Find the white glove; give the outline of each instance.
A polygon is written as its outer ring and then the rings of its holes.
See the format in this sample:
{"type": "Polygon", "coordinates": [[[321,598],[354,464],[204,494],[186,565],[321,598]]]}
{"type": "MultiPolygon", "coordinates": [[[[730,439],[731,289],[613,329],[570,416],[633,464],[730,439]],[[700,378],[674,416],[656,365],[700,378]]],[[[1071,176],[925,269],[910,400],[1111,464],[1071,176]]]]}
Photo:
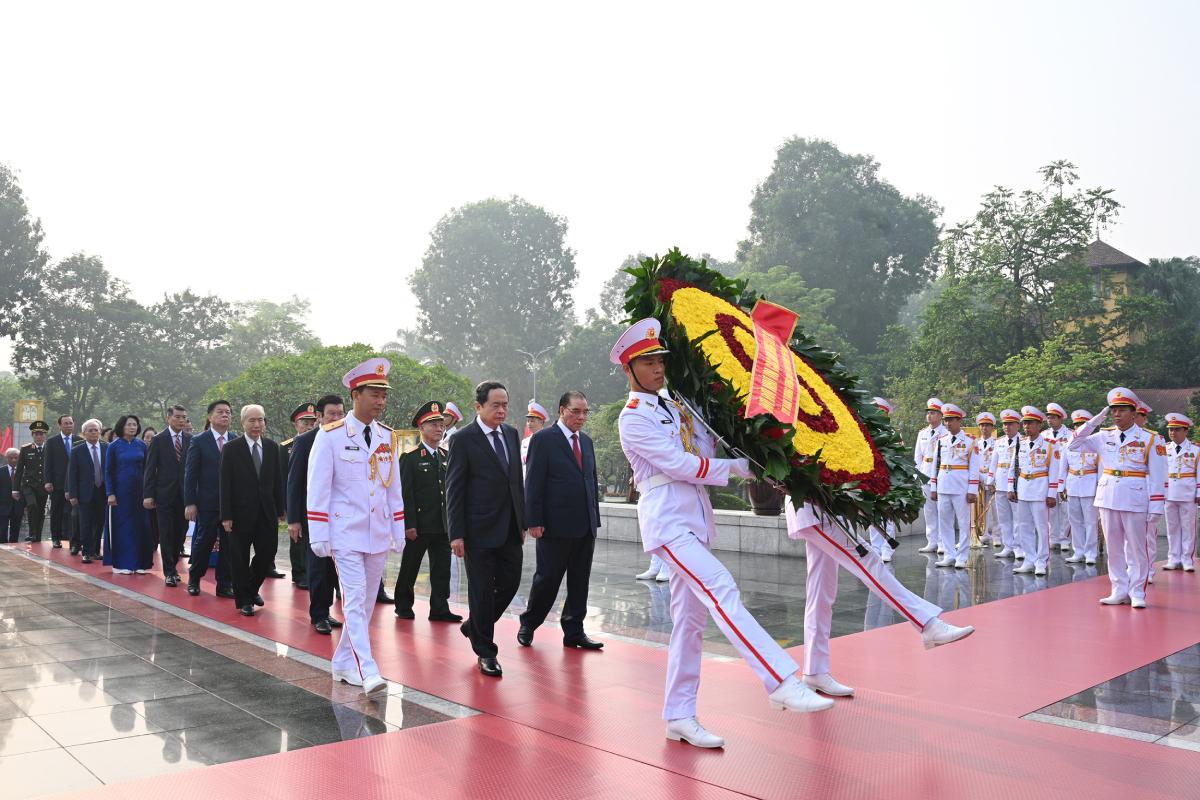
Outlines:
{"type": "Polygon", "coordinates": [[[315,556],[322,558],[326,558],[330,557],[332,552],[330,542],[326,541],[320,542],[310,542],[310,548],[315,556]]]}
{"type": "Polygon", "coordinates": [[[754,474],[751,469],[747,458],[733,459],[730,471],[736,476],[746,479],[755,478],[754,474]]]}
{"type": "Polygon", "coordinates": [[[390,540],[389,549],[392,552],[399,553],[403,551],[405,542],[404,538],[398,539],[394,538],[390,540]]]}

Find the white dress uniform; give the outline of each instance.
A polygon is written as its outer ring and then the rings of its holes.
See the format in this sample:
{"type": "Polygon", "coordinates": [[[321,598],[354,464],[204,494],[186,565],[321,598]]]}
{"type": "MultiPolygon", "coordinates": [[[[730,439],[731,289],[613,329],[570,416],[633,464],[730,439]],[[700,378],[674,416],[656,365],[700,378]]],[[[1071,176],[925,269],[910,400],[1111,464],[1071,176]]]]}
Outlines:
{"type": "MultiPolygon", "coordinates": [[[[1171,441],[1166,444],[1168,464],[1168,483],[1165,506],[1167,525],[1168,553],[1166,569],[1182,568],[1189,572],[1194,570],[1196,542],[1196,525],[1197,503],[1200,499],[1200,481],[1197,477],[1200,458],[1200,448],[1193,442],[1186,440],[1179,444],[1171,441]]],[[[1192,421],[1183,414],[1172,413],[1166,416],[1168,429],[1180,428],[1191,431],[1192,421]]]]}
{"type": "MultiPolygon", "coordinates": [[[[1061,491],[1059,501],[1053,509],[1049,509],[1050,523],[1050,546],[1057,544],[1062,548],[1070,547],[1071,537],[1068,530],[1069,522],[1067,503],[1061,501],[1061,491]]],[[[1056,431],[1051,424],[1043,430],[1043,435],[1057,445],[1060,453],[1065,451],[1066,446],[1074,433],[1063,423],[1056,431]]],[[[1051,414],[1056,414],[1065,420],[1069,418],[1062,406],[1056,403],[1048,403],[1045,410],[1048,423],[1051,414]]]]}
{"type": "MultiPolygon", "coordinates": [[[[975,456],[979,466],[979,485],[981,489],[977,503],[984,504],[988,502],[987,495],[993,491],[995,486],[994,475],[991,474],[991,457],[996,441],[995,437],[985,438],[981,435],[975,438],[975,456]]],[[[990,545],[994,539],[998,539],[994,503],[986,509],[983,519],[983,529],[977,532],[981,545],[990,545]]],[[[977,416],[977,425],[979,420],[977,416]]]]}
{"type": "MultiPolygon", "coordinates": [[[[1050,515],[1046,500],[1057,500],[1061,484],[1062,453],[1054,441],[1046,437],[1044,432],[1034,439],[1023,435],[1017,445],[1016,468],[1009,478],[1008,491],[1016,491],[1017,503],[1014,525],[1015,532],[1025,557],[1024,563],[1013,571],[1020,573],[1033,572],[1040,576],[1046,574],[1049,557],[1050,515]]],[[[1042,418],[1040,410],[1026,406],[1022,411],[1023,417],[1042,418]]]]}
{"type": "MultiPolygon", "coordinates": [[[[874,525],[869,526],[869,537],[871,546],[884,562],[890,562],[894,551],[888,541],[889,538],[894,540],[896,536],[896,527],[893,521],[889,520],[886,524],[886,532],[874,525]]],[[[873,403],[882,411],[890,417],[893,410],[892,404],[883,397],[873,397],[873,403]]]]}
{"type": "MultiPolygon", "coordinates": [[[[970,545],[970,519],[968,497],[977,498],[978,492],[980,463],[976,453],[975,437],[961,430],[956,435],[948,431],[932,443],[935,472],[930,483],[931,491],[937,493],[938,523],[941,546],[946,556],[937,565],[966,568],[970,545]],[[958,530],[958,538],[956,543],[955,534],[956,523],[958,530]]],[[[961,419],[964,412],[955,405],[948,403],[943,406],[943,416],[961,419]]]]}
{"type": "MultiPolygon", "coordinates": [[[[1068,446],[1069,450],[1099,454],[1101,471],[1098,483],[1095,504],[1100,510],[1106,542],[1112,595],[1101,601],[1111,604],[1131,602],[1137,607],[1144,607],[1151,557],[1146,532],[1149,521],[1155,523],[1163,512],[1167,479],[1167,460],[1164,446],[1160,452],[1154,441],[1157,435],[1134,425],[1123,431],[1114,427],[1095,431],[1109,412],[1107,407],[1080,428],[1068,446]]],[[[1119,386],[1108,393],[1108,406],[1119,405],[1136,406],[1137,400],[1132,391],[1119,386]]]]}
{"type": "MultiPolygon", "coordinates": [[[[535,417],[542,420],[543,424],[547,422],[549,417],[547,410],[535,401],[531,400],[528,404],[526,418],[535,417]]],[[[528,453],[532,434],[522,439],[520,446],[521,461],[523,476],[525,472],[528,459],[528,453]]]]}
{"type": "Polygon", "coordinates": [[[837,596],[839,565],[863,583],[872,594],[920,631],[933,619],[942,613],[942,609],[908,590],[884,564],[877,554],[869,550],[865,556],[860,557],[837,525],[823,515],[816,514],[812,506],[806,503],[797,511],[790,496],[784,498],[788,535],[791,539],[803,539],[806,546],[807,575],[804,623],[804,675],[809,676],[830,673],[829,643],[831,632],[833,606],[837,596]]]}
{"type": "MultiPolygon", "coordinates": [[[[1098,511],[1095,506],[1095,497],[1099,474],[1099,457],[1097,453],[1087,451],[1069,450],[1065,453],[1066,462],[1065,485],[1071,540],[1072,556],[1065,560],[1069,563],[1085,562],[1089,565],[1094,565],[1098,557],[1098,511]]],[[[1086,423],[1093,416],[1085,410],[1081,409],[1072,412],[1072,424],[1086,423]]]]}
{"type": "MultiPolygon", "coordinates": [[[[310,547],[315,551],[328,549],[338,573],[345,625],[332,658],[334,675],[360,685],[379,678],[379,670],[370,650],[369,625],[389,550],[401,552],[405,541],[404,511],[399,468],[399,444],[391,429],[375,421],[367,425],[352,415],[321,427],[314,441],[308,464],[307,509],[310,547]]],[[[343,381],[352,389],[368,385],[385,386],[389,363],[382,359],[372,359],[349,373],[343,381]]]]}
{"type": "MultiPolygon", "coordinates": [[[[927,426],[919,431],[914,449],[914,461],[918,470],[929,479],[933,477],[934,469],[931,443],[947,431],[940,423],[935,429],[927,426]]],[[[931,498],[931,487],[927,482],[922,488],[925,499],[923,510],[926,533],[926,549],[939,548],[940,537],[937,504],[931,498]]],[[[942,411],[942,402],[937,398],[930,398],[927,402],[927,410],[942,411]]]]}
{"type": "MultiPolygon", "coordinates": [[[[1022,554],[1015,533],[1015,516],[1016,504],[1008,499],[1007,488],[1012,472],[1017,444],[1020,438],[1019,434],[1010,437],[1002,431],[997,437],[991,451],[988,470],[990,479],[996,491],[992,501],[1002,550],[996,554],[996,558],[1010,558],[1022,554]]],[[[1020,416],[1015,410],[1006,409],[1001,412],[1001,422],[1020,422],[1020,416]]]]}

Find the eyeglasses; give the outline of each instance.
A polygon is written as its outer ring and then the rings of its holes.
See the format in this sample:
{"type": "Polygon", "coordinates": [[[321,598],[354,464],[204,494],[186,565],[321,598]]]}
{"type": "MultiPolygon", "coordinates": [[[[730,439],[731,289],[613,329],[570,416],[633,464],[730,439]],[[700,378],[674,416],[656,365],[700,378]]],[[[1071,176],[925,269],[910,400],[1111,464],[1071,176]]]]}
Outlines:
{"type": "Polygon", "coordinates": [[[590,414],[590,409],[579,409],[568,407],[564,410],[568,413],[575,416],[586,416],[590,414]]]}

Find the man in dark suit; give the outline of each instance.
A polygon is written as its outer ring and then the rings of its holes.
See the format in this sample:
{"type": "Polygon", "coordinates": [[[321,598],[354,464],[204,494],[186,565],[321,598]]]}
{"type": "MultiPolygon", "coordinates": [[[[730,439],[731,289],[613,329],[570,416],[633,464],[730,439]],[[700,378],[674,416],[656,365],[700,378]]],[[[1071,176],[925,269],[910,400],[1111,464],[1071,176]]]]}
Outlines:
{"type": "Polygon", "coordinates": [[[79,533],[79,549],[85,564],[100,557],[100,547],[106,507],[106,499],[104,478],[108,444],[100,441],[101,422],[91,418],[82,425],[83,440],[73,448],[67,475],[67,489],[71,505],[75,509],[79,533]]]}
{"type": "Polygon", "coordinates": [[[494,640],[494,625],[507,608],[519,587],[524,536],[524,493],[518,431],[504,424],[508,408],[508,393],[501,383],[486,380],[475,388],[477,418],[454,435],[448,458],[446,484],[449,535],[452,552],[464,558],[468,579],[469,617],[459,629],[470,639],[482,674],[498,678],[502,673],[494,640]]]}
{"type": "Polygon", "coordinates": [[[0,543],[17,543],[19,539],[19,532],[23,508],[14,479],[16,465],[21,452],[16,448],[9,448],[4,454],[5,460],[0,465],[0,543]]]}
{"type": "Polygon", "coordinates": [[[526,611],[521,615],[518,642],[523,646],[531,646],[535,629],[542,624],[556,599],[564,574],[567,579],[567,594],[560,619],[565,647],[599,650],[604,644],[590,639],[583,630],[596,531],[600,524],[595,457],[592,440],[581,431],[590,410],[583,392],[569,391],[560,398],[558,422],[531,436],[525,477],[526,517],[530,535],[536,539],[536,565],[526,611]]]}
{"type": "Polygon", "coordinates": [[[242,616],[254,616],[254,605],[264,605],[259,591],[268,574],[273,571],[278,544],[278,522],[284,522],[284,497],[280,449],[277,443],[264,437],[266,425],[265,411],[261,405],[250,404],[242,407],[240,417],[244,435],[228,444],[222,453],[220,468],[220,519],[230,541],[235,603],[242,616]]]}
{"type": "Polygon", "coordinates": [[[41,542],[47,497],[44,474],[45,442],[49,427],[43,420],[35,420],[29,427],[33,440],[21,447],[14,477],[14,483],[22,498],[28,521],[28,529],[25,542],[41,542]]]}
{"type": "Polygon", "coordinates": [[[342,628],[342,622],[329,616],[338,580],[332,557],[322,558],[313,553],[308,544],[307,497],[307,479],[309,456],[320,426],[341,420],[345,415],[343,398],[337,395],[325,395],[315,405],[320,424],[294,438],[290,451],[286,492],[286,507],[289,536],[293,543],[302,543],[307,556],[306,567],[309,595],[310,620],[316,632],[328,636],[334,628],[342,628]]]}
{"type": "MultiPolygon", "coordinates": [[[[298,437],[316,428],[319,416],[315,403],[302,403],[292,413],[290,419],[296,431],[296,435],[279,443],[281,448],[281,467],[285,490],[285,503],[290,509],[291,498],[287,491],[291,452],[298,437]]],[[[291,565],[292,581],[297,589],[308,590],[309,586],[307,571],[308,540],[302,528],[300,539],[292,538],[289,547],[289,558],[291,565]]],[[[303,515],[307,509],[300,509],[299,513],[303,515]]],[[[288,512],[289,526],[292,515],[288,512]]]]}
{"type": "Polygon", "coordinates": [[[216,570],[217,596],[233,598],[228,536],[220,524],[220,458],[224,447],[237,436],[229,431],[232,415],[230,404],[224,400],[215,400],[207,408],[208,429],[192,439],[185,454],[184,485],[185,519],[196,524],[193,536],[188,587],[188,595],[200,595],[200,582],[208,569],[214,545],[218,548],[218,560],[216,570]]]}
{"type": "Polygon", "coordinates": [[[187,525],[184,512],[184,472],[187,451],[192,437],[183,431],[188,419],[188,412],[181,404],[169,408],[166,420],[168,427],[153,438],[147,452],[143,476],[143,505],[156,515],[160,539],[160,553],[165,582],[168,587],[176,587],[179,582],[177,563],[182,554],[187,525]]]}
{"type": "Polygon", "coordinates": [[[67,474],[70,455],[75,445],[83,440],[74,433],[74,420],[69,414],[58,417],[59,434],[47,439],[45,448],[44,469],[45,488],[50,502],[50,532],[54,549],[60,549],[64,530],[69,540],[71,555],[79,554],[78,528],[73,524],[73,515],[67,499],[67,474]]]}

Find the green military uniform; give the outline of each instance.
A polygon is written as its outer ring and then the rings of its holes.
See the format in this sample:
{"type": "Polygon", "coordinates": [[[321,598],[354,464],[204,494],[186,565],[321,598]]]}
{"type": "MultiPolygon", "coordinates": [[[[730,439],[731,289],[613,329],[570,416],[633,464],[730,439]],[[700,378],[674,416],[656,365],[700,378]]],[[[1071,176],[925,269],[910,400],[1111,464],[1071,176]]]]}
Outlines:
{"type": "MultiPolygon", "coordinates": [[[[447,532],[445,499],[446,451],[440,448],[432,448],[423,441],[416,448],[400,458],[400,475],[405,511],[406,529],[416,529],[417,537],[406,541],[394,593],[397,617],[413,618],[414,586],[425,552],[429,552],[430,596],[430,618],[448,620],[455,618],[448,606],[451,554],[447,532]]],[[[419,420],[441,410],[438,403],[426,403],[414,419],[414,427],[419,427],[419,420]]]]}
{"type": "MultiPolygon", "coordinates": [[[[21,447],[19,459],[14,472],[14,488],[20,492],[27,511],[28,528],[27,541],[41,541],[48,494],[45,489],[45,439],[40,446],[31,442],[21,447]]],[[[50,428],[44,421],[36,421],[30,425],[30,431],[46,433],[50,428]]]]}
{"type": "MultiPolygon", "coordinates": [[[[299,589],[308,589],[307,560],[309,543],[307,530],[307,526],[302,526],[300,538],[296,541],[289,541],[289,555],[293,582],[299,589]]],[[[283,453],[281,460],[281,466],[285,491],[285,505],[291,450],[296,437],[292,437],[280,443],[283,453]]],[[[311,403],[303,403],[292,412],[290,419],[294,423],[301,418],[307,418],[318,419],[315,405],[311,403]]]]}

